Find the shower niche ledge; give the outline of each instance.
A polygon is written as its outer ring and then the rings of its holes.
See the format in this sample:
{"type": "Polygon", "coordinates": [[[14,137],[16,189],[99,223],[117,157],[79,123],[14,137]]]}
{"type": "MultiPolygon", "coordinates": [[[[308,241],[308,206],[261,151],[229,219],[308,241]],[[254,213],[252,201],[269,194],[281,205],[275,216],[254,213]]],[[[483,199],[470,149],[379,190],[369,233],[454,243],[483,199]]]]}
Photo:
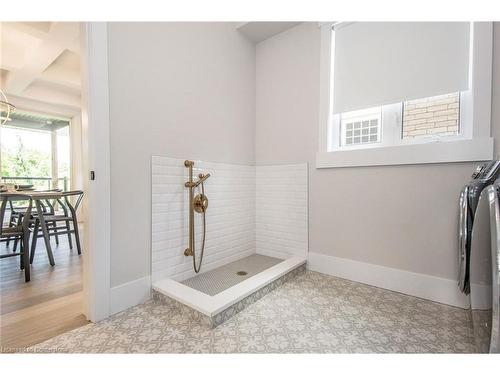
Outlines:
{"type": "MultiPolygon", "coordinates": [[[[225,265],[214,270],[199,274],[196,278],[211,278],[210,272],[214,274],[213,286],[203,291],[196,289],[197,280],[194,278],[180,282],[170,279],[159,280],[153,283],[153,298],[157,301],[168,305],[172,308],[181,310],[192,318],[199,321],[205,325],[213,328],[227,320],[290,279],[305,271],[306,267],[306,261],[305,257],[293,256],[285,260],[254,254],[248,257],[225,265]],[[237,283],[225,280],[225,275],[232,273],[241,264],[250,264],[253,263],[267,264],[269,267],[237,283]],[[225,281],[233,285],[223,290],[225,281]],[[222,282],[216,278],[222,276],[222,282]]],[[[199,285],[208,284],[205,279],[199,285]]]]}

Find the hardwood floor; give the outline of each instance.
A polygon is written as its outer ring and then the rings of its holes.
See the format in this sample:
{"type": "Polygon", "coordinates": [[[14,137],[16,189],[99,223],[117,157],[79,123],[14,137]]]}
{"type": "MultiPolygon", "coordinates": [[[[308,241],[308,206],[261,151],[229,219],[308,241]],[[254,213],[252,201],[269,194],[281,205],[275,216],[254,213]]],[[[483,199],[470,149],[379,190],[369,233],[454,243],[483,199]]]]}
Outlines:
{"type": "MultiPolygon", "coordinates": [[[[82,270],[83,258],[77,254],[76,247],[70,251],[66,236],[61,236],[59,246],[55,245],[55,239],[51,239],[56,265],[51,267],[48,260],[42,238],[38,240],[35,258],[31,270],[31,280],[28,284],[24,282],[24,273],[19,268],[19,257],[13,257],[0,260],[0,347],[3,352],[24,348],[46,340],[57,335],[88,323],[82,312],[82,270]]],[[[5,243],[1,243],[0,250],[3,253],[12,251],[12,242],[8,249],[5,243]]]]}

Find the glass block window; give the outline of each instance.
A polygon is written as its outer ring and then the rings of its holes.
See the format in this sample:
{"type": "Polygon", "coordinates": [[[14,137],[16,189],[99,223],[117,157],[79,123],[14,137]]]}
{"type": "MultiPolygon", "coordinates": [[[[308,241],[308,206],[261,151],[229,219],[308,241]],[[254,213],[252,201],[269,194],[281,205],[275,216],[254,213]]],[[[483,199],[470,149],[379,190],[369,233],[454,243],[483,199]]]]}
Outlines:
{"type": "Polygon", "coordinates": [[[352,146],[376,143],[380,142],[381,136],[381,107],[365,110],[342,113],[341,118],[341,146],[352,146]]]}

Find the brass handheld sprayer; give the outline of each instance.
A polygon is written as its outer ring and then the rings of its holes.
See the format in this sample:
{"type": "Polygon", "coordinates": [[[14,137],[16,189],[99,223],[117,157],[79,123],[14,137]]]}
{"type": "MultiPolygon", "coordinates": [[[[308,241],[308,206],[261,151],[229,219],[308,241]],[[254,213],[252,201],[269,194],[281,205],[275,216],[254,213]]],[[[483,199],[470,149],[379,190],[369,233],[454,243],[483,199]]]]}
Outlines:
{"type": "Polygon", "coordinates": [[[197,181],[193,181],[193,168],[194,162],[187,159],[184,163],[185,167],[189,169],[189,180],[184,184],[189,190],[189,243],[188,248],[185,249],[184,256],[193,256],[193,268],[196,273],[200,272],[205,247],[206,229],[206,221],[205,214],[208,207],[208,199],[205,194],[204,189],[204,181],[210,177],[210,173],[204,174],[199,173],[197,181]],[[194,212],[202,214],[203,229],[201,251],[198,265],[196,259],[194,221],[194,212]],[[201,184],[201,193],[195,195],[195,189],[201,184]]]}

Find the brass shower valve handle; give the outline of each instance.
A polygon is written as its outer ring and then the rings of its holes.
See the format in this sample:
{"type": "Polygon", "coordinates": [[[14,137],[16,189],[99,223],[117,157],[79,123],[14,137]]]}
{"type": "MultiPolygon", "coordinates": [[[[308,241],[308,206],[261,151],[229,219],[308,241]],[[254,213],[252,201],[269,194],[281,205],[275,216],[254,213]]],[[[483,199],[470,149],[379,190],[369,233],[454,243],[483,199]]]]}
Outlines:
{"type": "Polygon", "coordinates": [[[208,206],[208,198],[203,194],[199,194],[195,196],[193,202],[194,206],[194,210],[198,213],[203,213],[207,210],[208,206]]]}

